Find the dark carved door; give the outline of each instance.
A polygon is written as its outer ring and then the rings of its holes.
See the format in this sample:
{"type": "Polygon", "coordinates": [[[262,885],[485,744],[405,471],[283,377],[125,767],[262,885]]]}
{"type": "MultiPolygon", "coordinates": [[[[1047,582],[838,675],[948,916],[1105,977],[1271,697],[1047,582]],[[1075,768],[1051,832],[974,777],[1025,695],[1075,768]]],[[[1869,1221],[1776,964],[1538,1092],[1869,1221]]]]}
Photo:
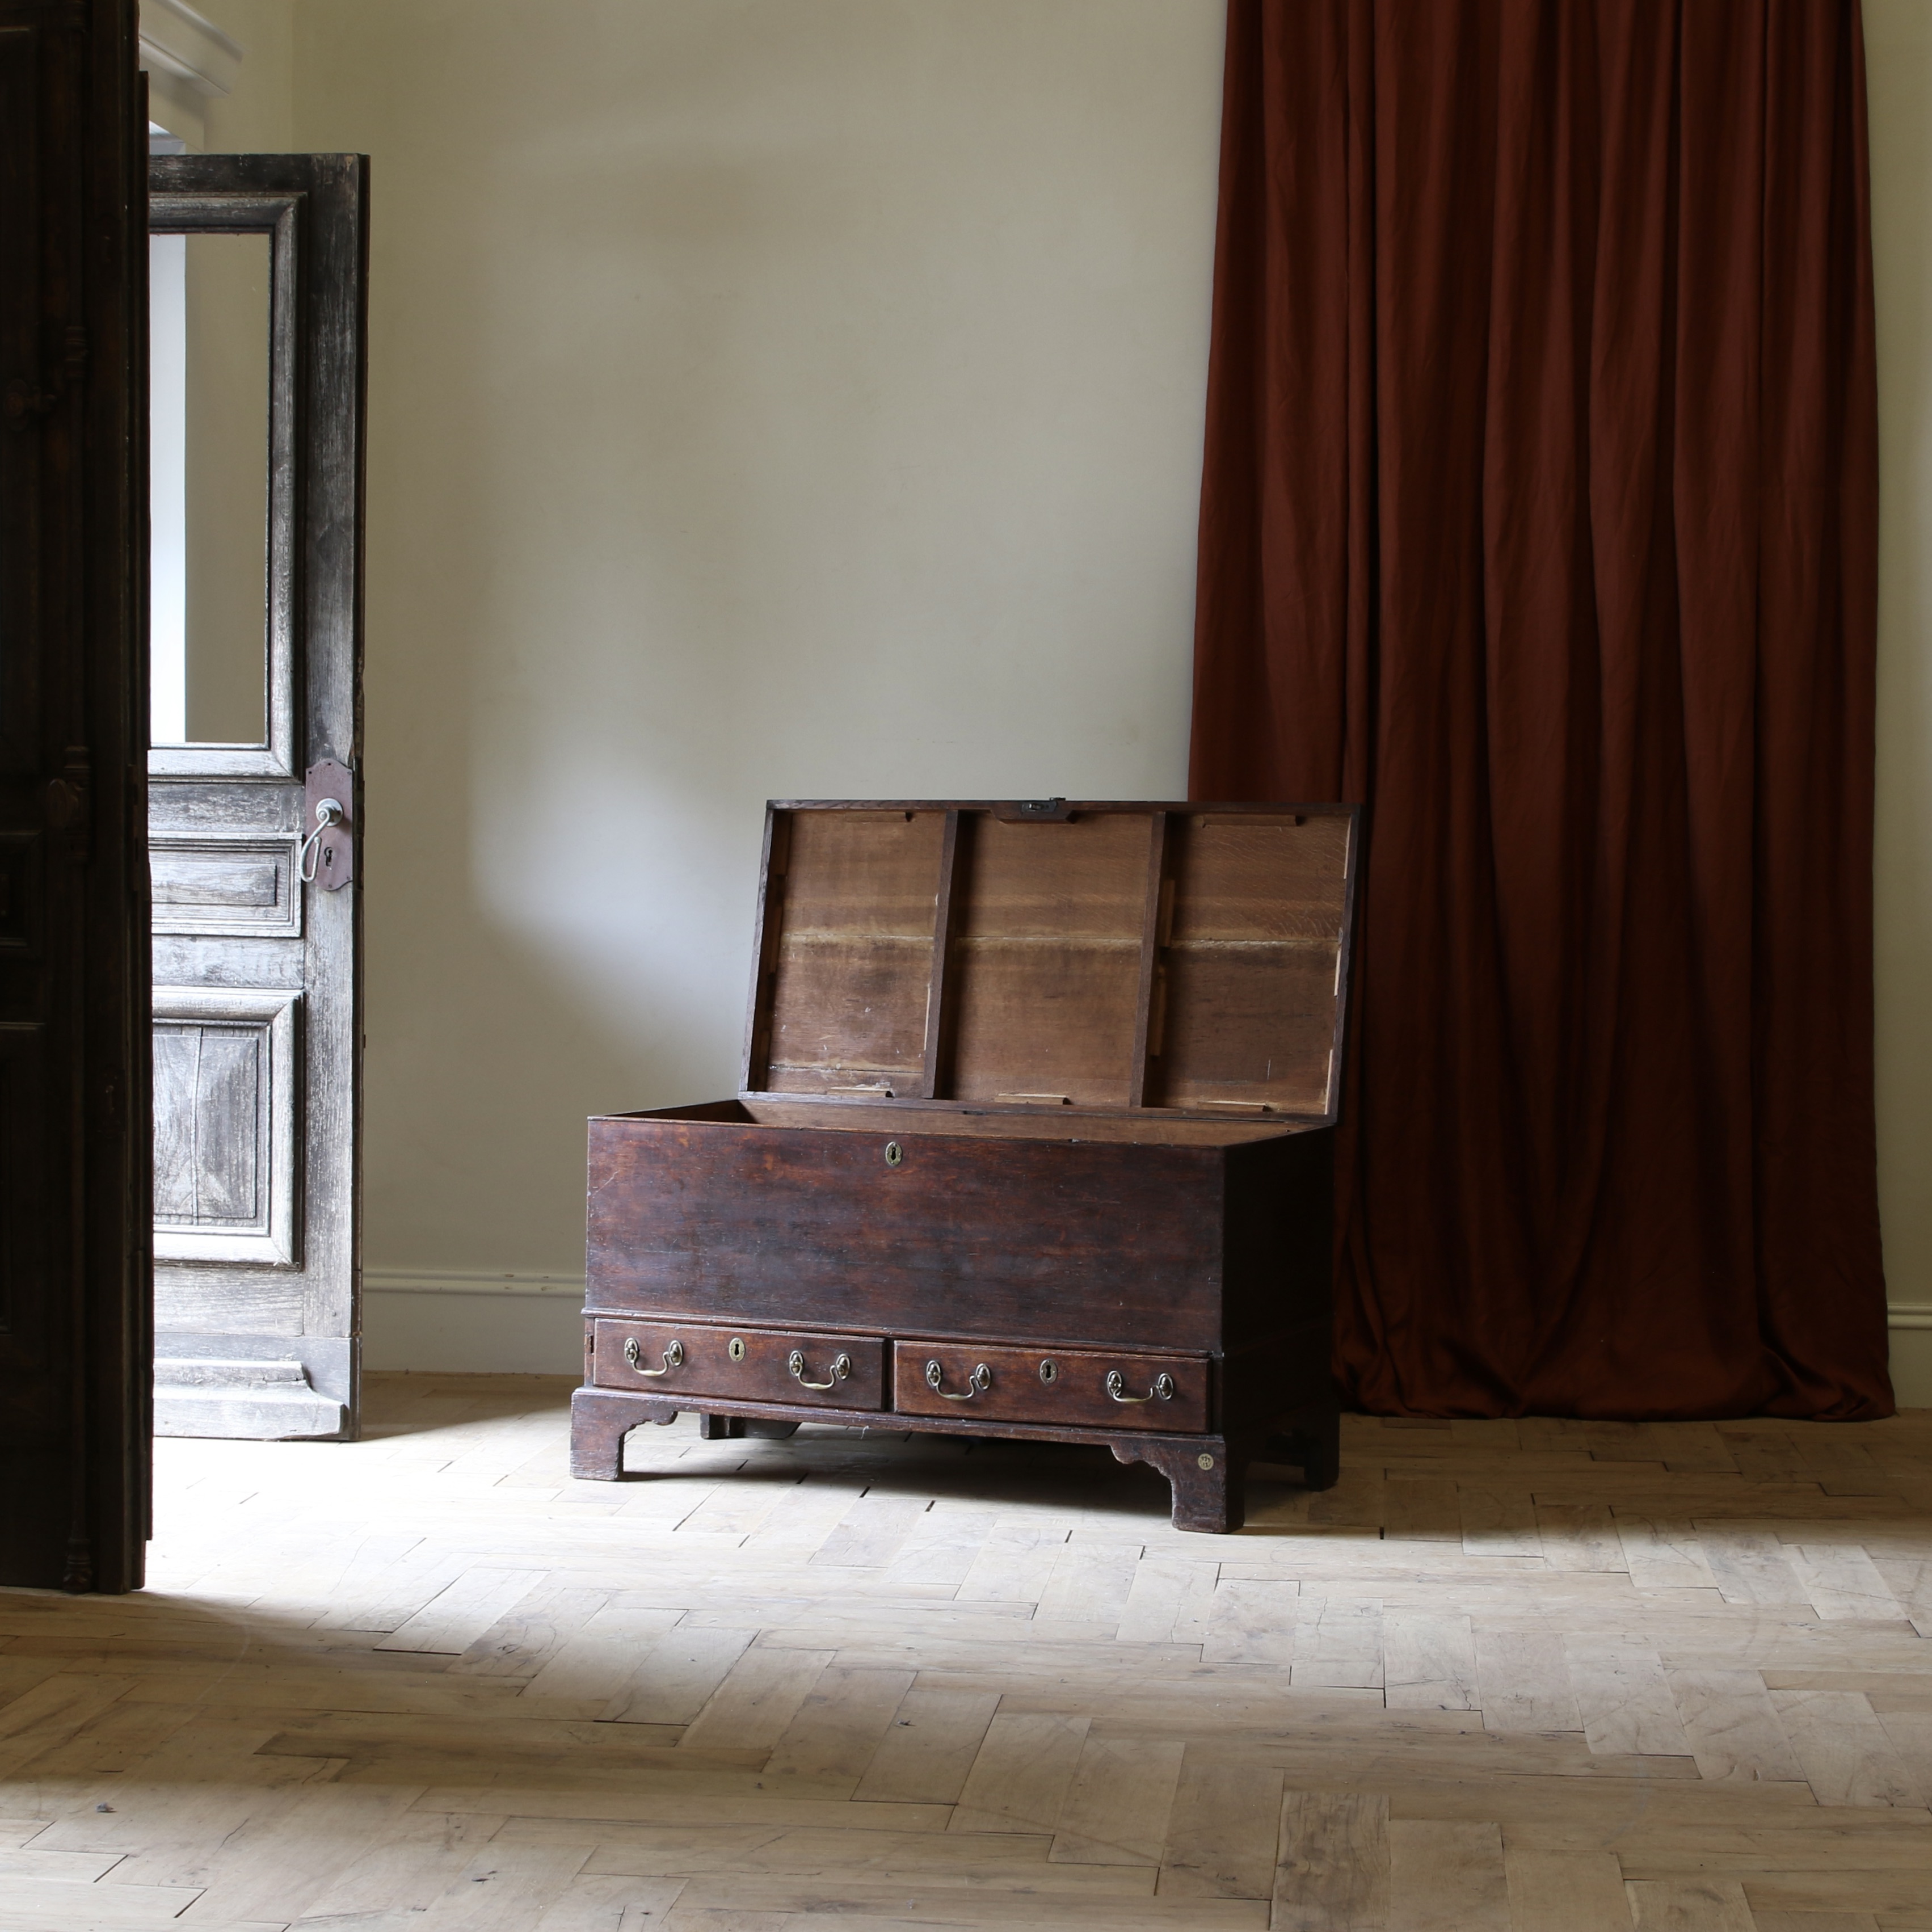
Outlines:
{"type": "Polygon", "coordinates": [[[148,1495],[149,1240],[147,886],[144,830],[146,136],[136,62],[136,0],[0,0],[0,1583],[119,1592],[140,1582],[148,1495]]]}

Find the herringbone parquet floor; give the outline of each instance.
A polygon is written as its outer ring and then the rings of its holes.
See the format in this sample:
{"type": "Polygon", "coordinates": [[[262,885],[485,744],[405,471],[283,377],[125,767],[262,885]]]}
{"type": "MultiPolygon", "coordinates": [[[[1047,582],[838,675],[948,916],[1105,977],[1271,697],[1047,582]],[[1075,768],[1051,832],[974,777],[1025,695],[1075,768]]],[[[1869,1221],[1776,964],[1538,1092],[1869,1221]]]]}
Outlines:
{"type": "Polygon", "coordinates": [[[1249,1530],[1220,1540],[1172,1532],[1160,1481],[1099,1453],[818,1432],[786,1442],[701,1442],[688,1420],[633,1438],[634,1484],[572,1484],[564,1474],[565,1384],[550,1378],[372,1378],[369,1438],[352,1447],[164,1442],[153,1587],[120,1600],[0,1593],[0,1929],[301,1927],[306,1932],[890,1932],[938,1928],[1389,1928],[1391,1932],[1904,1932],[1932,1922],[1932,1414],[1862,1426],[1351,1423],[1341,1486],[1320,1498],[1262,1482],[1249,1530]]]}

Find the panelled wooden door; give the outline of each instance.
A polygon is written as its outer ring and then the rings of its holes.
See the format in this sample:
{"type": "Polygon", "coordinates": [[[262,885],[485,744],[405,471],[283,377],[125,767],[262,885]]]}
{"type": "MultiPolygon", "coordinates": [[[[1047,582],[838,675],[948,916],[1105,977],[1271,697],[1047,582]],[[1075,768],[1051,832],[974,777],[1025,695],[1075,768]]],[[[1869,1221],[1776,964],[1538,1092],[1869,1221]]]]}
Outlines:
{"type": "Polygon", "coordinates": [[[145,136],[134,0],[0,0],[0,1583],[121,1592],[140,1584],[148,1524],[148,980],[140,694],[145,687],[145,136]]]}
{"type": "Polygon", "coordinates": [[[148,825],[153,892],[156,1432],[265,1438],[349,1436],[355,1432],[359,1369],[358,1164],[360,1066],[359,755],[366,162],[356,155],[156,156],[150,164],[154,466],[154,683],[148,825]]]}

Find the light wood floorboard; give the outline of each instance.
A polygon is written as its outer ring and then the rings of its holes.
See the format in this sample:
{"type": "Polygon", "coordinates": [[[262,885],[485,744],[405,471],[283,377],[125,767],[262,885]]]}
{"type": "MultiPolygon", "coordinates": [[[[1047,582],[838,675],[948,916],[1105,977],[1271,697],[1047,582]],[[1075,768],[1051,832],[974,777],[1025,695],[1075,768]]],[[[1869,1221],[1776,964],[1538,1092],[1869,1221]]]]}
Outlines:
{"type": "Polygon", "coordinates": [[[1213,1539],[1172,1531],[1164,1484],[1099,1451],[808,1429],[789,1442],[701,1442],[692,1417],[633,1436],[626,1484],[574,1484],[566,1474],[567,1382],[542,1377],[371,1376],[366,1438],[354,1445],[161,1442],[152,1587],[122,1600],[0,1591],[0,1932],[88,1927],[273,1932],[902,1932],[911,1927],[1343,1932],[1932,1932],[1932,1412],[1876,1424],[1346,1422],[1342,1482],[1314,1497],[1263,1472],[1243,1534],[1213,1539]]]}

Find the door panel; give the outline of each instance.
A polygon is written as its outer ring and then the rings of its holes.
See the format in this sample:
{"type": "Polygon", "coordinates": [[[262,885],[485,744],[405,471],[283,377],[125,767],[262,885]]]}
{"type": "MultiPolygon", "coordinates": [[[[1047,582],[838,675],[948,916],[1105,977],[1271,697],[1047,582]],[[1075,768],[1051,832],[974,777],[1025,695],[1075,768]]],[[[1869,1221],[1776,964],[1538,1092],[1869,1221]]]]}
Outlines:
{"type": "Polygon", "coordinates": [[[0,830],[0,960],[8,957],[22,961],[39,950],[39,916],[44,906],[40,862],[41,836],[35,831],[0,830]]]}
{"type": "MultiPolygon", "coordinates": [[[[153,891],[157,1432],[287,1438],[353,1432],[358,1371],[359,889],[316,884],[304,775],[326,759],[358,767],[365,164],[357,156],[158,156],[149,172],[156,281],[155,443],[176,471],[156,470],[157,640],[148,824],[153,891]],[[262,568],[251,647],[246,628],[250,526],[262,568]]],[[[360,796],[345,799],[351,837],[360,837],[360,796]]]]}
{"type": "Polygon", "coordinates": [[[296,1264],[301,1138],[298,1100],[298,993],[157,986],[154,992],[154,1248],[157,1262],[236,1262],[284,1268],[296,1264]]]}
{"type": "Polygon", "coordinates": [[[4,1338],[7,1354],[16,1360],[44,1359],[50,1310],[42,1288],[46,1280],[48,1240],[44,1203],[46,1196],[47,1028],[32,1022],[0,1020],[0,1336],[4,1338]]]}
{"type": "Polygon", "coordinates": [[[299,939],[303,902],[296,884],[297,843],[292,840],[260,837],[184,838],[161,837],[150,841],[150,869],[154,934],[299,939]]]}
{"type": "Polygon", "coordinates": [[[146,874],[141,752],[145,740],[145,148],[133,0],[0,0],[0,1584],[120,1592],[140,1582],[148,1513],[148,1121],[146,874]]]}

